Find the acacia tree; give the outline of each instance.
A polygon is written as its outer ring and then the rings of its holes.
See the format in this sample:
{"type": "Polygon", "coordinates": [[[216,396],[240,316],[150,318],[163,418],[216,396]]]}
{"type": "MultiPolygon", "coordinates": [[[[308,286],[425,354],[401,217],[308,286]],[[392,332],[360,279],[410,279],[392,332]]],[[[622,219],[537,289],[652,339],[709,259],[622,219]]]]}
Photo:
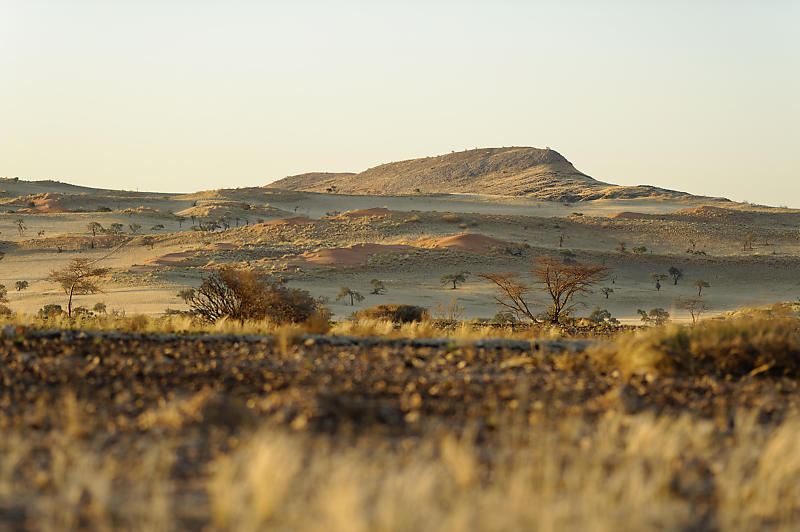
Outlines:
{"type": "Polygon", "coordinates": [[[650,276],[653,281],[655,282],[655,286],[658,292],[659,290],[660,292],[661,285],[661,281],[665,280],[668,276],[664,274],[651,274],[650,276]]]}
{"type": "Polygon", "coordinates": [[[15,286],[15,287],[17,291],[21,291],[27,289],[29,285],[28,281],[24,280],[20,280],[22,281],[16,281],[15,286]]]}
{"type": "Polygon", "coordinates": [[[677,285],[679,278],[680,280],[683,276],[683,272],[678,268],[674,266],[673,266],[669,268],[668,273],[670,277],[672,277],[674,283],[672,284],[677,285]]]}
{"type": "Polygon", "coordinates": [[[94,239],[97,233],[104,230],[102,226],[99,222],[93,221],[87,224],[88,230],[92,233],[91,248],[94,249],[95,245],[94,239]]]}
{"type": "Polygon", "coordinates": [[[608,287],[604,287],[602,288],[601,289],[601,293],[603,293],[606,299],[608,299],[610,294],[614,292],[614,291],[612,288],[608,287]]]}
{"type": "Polygon", "coordinates": [[[678,300],[679,307],[689,312],[692,319],[692,324],[695,326],[701,315],[708,311],[710,307],[706,303],[702,298],[683,298],[678,300]]]}
{"type": "MultiPolygon", "coordinates": [[[[593,285],[607,278],[610,268],[599,264],[565,263],[557,258],[541,257],[534,260],[531,273],[541,287],[551,298],[551,304],[548,310],[551,323],[557,323],[575,309],[573,301],[575,295],[590,292],[593,285]]],[[[495,297],[495,301],[518,318],[523,319],[527,318],[534,322],[538,322],[527,300],[532,287],[520,281],[515,273],[507,272],[503,273],[483,273],[478,276],[493,282],[501,292],[495,297]]]]}
{"type": "Polygon", "coordinates": [[[529,306],[526,300],[531,287],[519,281],[517,274],[510,272],[503,272],[499,273],[480,273],[478,276],[494,283],[499,291],[499,295],[494,295],[494,300],[502,307],[512,314],[516,319],[521,320],[528,319],[535,323],[539,322],[538,321],[529,306]]]}
{"type": "Polygon", "coordinates": [[[377,279],[373,279],[369,282],[373,287],[370,293],[378,295],[383,294],[386,290],[383,282],[377,279]]]}
{"type": "Polygon", "coordinates": [[[698,297],[701,296],[703,288],[705,288],[710,287],[710,283],[706,281],[701,279],[697,279],[695,282],[695,286],[699,287],[698,288],[698,297]]]}
{"type": "Polygon", "coordinates": [[[98,261],[85,258],[75,258],[61,270],[52,270],[48,278],[53,282],[58,283],[64,289],[65,293],[68,297],[68,317],[71,317],[73,295],[78,295],[93,294],[101,291],[97,283],[100,277],[108,273],[109,268],[95,266],[98,261]]]}
{"type": "Polygon", "coordinates": [[[470,273],[466,271],[461,271],[456,273],[450,274],[445,274],[441,276],[440,281],[441,284],[452,284],[453,285],[452,289],[456,289],[458,284],[462,284],[466,281],[466,277],[470,273]]]}
{"type": "Polygon", "coordinates": [[[337,301],[343,299],[350,298],[350,304],[352,307],[357,300],[359,302],[364,300],[364,296],[357,291],[345,286],[342,286],[336,298],[337,301]]]}
{"type": "Polygon", "coordinates": [[[557,323],[564,317],[574,310],[573,299],[575,295],[590,292],[593,285],[606,279],[610,268],[599,264],[567,264],[556,258],[548,257],[541,257],[534,260],[534,266],[530,271],[539,284],[543,285],[542,289],[547,292],[552,301],[549,311],[551,323],[557,323]]]}

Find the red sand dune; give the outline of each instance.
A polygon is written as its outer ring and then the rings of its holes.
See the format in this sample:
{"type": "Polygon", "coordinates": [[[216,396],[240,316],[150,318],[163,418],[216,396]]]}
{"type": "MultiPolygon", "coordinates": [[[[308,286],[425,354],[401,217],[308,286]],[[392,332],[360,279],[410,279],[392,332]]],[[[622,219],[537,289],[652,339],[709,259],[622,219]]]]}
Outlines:
{"type": "Polygon", "coordinates": [[[505,241],[484,235],[466,233],[458,235],[447,237],[422,239],[411,244],[416,246],[427,248],[444,248],[455,249],[475,253],[490,253],[494,248],[507,246],[509,243],[505,241]]]}
{"type": "Polygon", "coordinates": [[[357,244],[345,247],[322,249],[317,251],[305,253],[297,257],[300,261],[314,265],[343,267],[360,265],[366,262],[370,255],[392,253],[400,253],[407,252],[413,249],[409,246],[403,245],[387,245],[367,243],[363,244],[357,244]]]}
{"type": "Polygon", "coordinates": [[[302,215],[297,217],[287,218],[278,219],[263,223],[258,225],[267,226],[290,225],[297,225],[313,223],[315,221],[302,215]]]}
{"type": "Polygon", "coordinates": [[[31,202],[35,205],[32,207],[26,207],[18,210],[17,212],[29,214],[38,213],[62,213],[67,212],[65,208],[62,205],[63,196],[60,194],[47,193],[26,198],[21,198],[17,201],[24,202],[26,206],[31,202]]]}
{"type": "Polygon", "coordinates": [[[620,219],[645,219],[650,217],[650,215],[635,212],[625,211],[624,212],[620,212],[608,215],[607,218],[620,219]]]}
{"type": "Polygon", "coordinates": [[[131,271],[149,271],[160,267],[173,266],[196,256],[196,250],[186,250],[188,251],[170,253],[149,259],[140,265],[135,265],[131,267],[131,271]]]}
{"type": "Polygon", "coordinates": [[[340,219],[356,217],[390,216],[393,212],[386,208],[380,208],[376,207],[376,208],[363,209],[359,209],[351,211],[348,211],[339,215],[327,218],[334,219],[340,219]]]}

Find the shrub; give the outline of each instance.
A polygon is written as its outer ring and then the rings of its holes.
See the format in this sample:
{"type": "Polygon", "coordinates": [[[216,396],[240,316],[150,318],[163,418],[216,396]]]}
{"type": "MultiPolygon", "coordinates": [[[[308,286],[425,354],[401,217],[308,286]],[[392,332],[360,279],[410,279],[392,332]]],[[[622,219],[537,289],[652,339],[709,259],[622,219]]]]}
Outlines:
{"type": "Polygon", "coordinates": [[[246,320],[267,320],[277,323],[297,323],[306,321],[316,316],[323,317],[328,314],[320,302],[311,297],[307,291],[285,287],[282,282],[266,282],[253,272],[226,267],[209,274],[195,292],[189,302],[191,309],[206,320],[214,322],[222,318],[234,319],[242,323],[246,320]]]}
{"type": "Polygon", "coordinates": [[[442,219],[447,222],[454,223],[460,222],[462,220],[461,219],[458,215],[454,214],[446,214],[442,216],[442,219]]]}
{"type": "Polygon", "coordinates": [[[37,313],[37,317],[43,319],[54,318],[64,313],[64,312],[61,306],[56,304],[48,304],[40,308],[37,313]]]}
{"type": "Polygon", "coordinates": [[[360,311],[355,315],[359,318],[370,319],[383,319],[398,323],[406,323],[416,321],[418,322],[428,318],[428,311],[423,307],[405,304],[382,304],[374,307],[367,308],[360,311]]]}
{"type": "Polygon", "coordinates": [[[599,348],[590,354],[595,361],[609,364],[627,374],[643,370],[687,375],[715,375],[754,376],[760,374],[795,377],[800,376],[800,321],[794,318],[746,319],[717,322],[709,321],[700,323],[695,327],[672,326],[665,329],[655,329],[622,338],[616,345],[599,348]]]}

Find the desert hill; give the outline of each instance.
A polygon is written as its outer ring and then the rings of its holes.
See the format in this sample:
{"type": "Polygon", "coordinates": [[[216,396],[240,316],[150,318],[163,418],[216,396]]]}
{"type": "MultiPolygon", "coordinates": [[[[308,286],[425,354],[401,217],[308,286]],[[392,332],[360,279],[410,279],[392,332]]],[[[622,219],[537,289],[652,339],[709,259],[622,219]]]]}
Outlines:
{"type": "Polygon", "coordinates": [[[676,199],[691,197],[685,193],[648,186],[619,186],[599,181],[579,171],[563,156],[554,150],[528,147],[475,149],[433,157],[420,158],[380,165],[357,174],[305,174],[284,178],[267,186],[271,188],[317,192],[333,191],[350,194],[472,193],[508,196],[522,196],[561,201],[578,201],[600,199],[625,199],[659,197],[676,199]]]}

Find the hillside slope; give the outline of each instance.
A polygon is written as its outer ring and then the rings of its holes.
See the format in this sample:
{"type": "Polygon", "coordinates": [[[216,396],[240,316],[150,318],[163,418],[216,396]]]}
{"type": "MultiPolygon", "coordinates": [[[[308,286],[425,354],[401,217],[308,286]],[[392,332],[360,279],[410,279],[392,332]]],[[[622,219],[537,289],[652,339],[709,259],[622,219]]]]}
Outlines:
{"type": "Polygon", "coordinates": [[[273,188],[322,192],[333,187],[338,193],[362,194],[463,193],[472,193],[514,196],[525,196],[564,201],[573,201],[609,198],[667,197],[672,198],[687,197],[688,194],[648,186],[622,187],[598,181],[579,171],[563,156],[554,150],[525,147],[487,148],[383,164],[357,174],[306,174],[284,178],[267,186],[273,188]]]}

